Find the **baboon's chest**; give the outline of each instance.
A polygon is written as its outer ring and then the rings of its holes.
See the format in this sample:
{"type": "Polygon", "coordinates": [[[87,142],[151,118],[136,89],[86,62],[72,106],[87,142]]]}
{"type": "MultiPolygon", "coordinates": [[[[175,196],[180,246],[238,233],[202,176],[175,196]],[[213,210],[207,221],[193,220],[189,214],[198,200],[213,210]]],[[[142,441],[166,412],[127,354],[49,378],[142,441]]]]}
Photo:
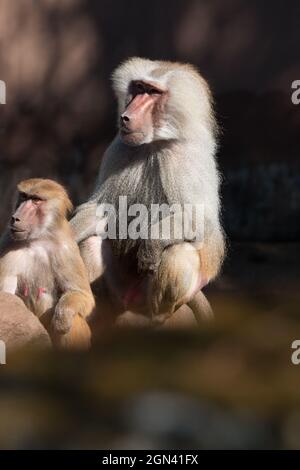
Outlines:
{"type": "Polygon", "coordinates": [[[24,250],[22,257],[22,261],[19,266],[19,271],[17,275],[17,295],[22,298],[27,307],[39,316],[53,306],[53,300],[56,296],[56,289],[53,272],[51,268],[51,261],[46,250],[42,248],[32,250],[24,250]]]}

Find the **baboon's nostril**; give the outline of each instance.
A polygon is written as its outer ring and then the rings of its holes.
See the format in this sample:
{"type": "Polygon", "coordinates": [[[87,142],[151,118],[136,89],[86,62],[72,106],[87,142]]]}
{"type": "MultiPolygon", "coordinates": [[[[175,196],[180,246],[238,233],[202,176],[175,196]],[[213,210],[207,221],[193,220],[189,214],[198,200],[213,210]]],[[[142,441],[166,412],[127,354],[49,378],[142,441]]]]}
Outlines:
{"type": "Polygon", "coordinates": [[[130,119],[126,114],[122,114],[124,115],[121,115],[121,123],[127,123],[131,120],[130,119]]]}

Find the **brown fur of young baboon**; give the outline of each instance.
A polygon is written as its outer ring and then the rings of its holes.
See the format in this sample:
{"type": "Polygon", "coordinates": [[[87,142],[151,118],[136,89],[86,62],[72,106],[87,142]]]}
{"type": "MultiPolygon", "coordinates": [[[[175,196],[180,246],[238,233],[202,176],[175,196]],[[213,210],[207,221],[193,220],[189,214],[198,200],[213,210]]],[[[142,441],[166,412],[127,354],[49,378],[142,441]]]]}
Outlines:
{"type": "Polygon", "coordinates": [[[64,188],[59,184],[51,180],[43,179],[29,179],[18,184],[15,208],[8,227],[2,237],[0,245],[0,290],[19,296],[31,311],[36,314],[42,323],[46,326],[54,344],[59,347],[78,348],[88,348],[90,343],[90,331],[86,320],[94,309],[94,300],[89,283],[87,273],[71,229],[66,217],[68,212],[72,211],[72,204],[64,188]]]}

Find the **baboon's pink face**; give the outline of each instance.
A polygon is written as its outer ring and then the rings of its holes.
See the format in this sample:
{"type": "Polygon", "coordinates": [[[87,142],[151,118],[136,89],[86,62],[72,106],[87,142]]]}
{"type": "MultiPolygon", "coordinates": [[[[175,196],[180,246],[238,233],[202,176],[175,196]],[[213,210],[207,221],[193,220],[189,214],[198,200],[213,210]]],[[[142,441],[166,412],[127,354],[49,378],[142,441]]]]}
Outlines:
{"type": "Polygon", "coordinates": [[[153,140],[155,128],[159,126],[161,117],[163,113],[167,97],[167,92],[153,83],[142,81],[134,81],[130,84],[126,107],[120,118],[120,133],[122,141],[126,144],[132,146],[138,146],[147,143],[149,143],[153,140]]]}
{"type": "Polygon", "coordinates": [[[22,241],[30,239],[36,234],[40,232],[40,230],[44,223],[46,201],[35,195],[31,195],[24,193],[18,193],[18,200],[16,210],[11,218],[10,225],[10,234],[14,241],[22,241]]]}

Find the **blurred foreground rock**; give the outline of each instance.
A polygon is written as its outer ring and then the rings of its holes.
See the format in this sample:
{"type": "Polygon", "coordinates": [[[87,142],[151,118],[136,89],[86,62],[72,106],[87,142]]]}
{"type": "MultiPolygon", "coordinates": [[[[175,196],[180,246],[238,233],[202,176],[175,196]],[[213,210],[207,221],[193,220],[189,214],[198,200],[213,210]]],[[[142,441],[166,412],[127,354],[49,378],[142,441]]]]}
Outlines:
{"type": "Polygon", "coordinates": [[[215,321],[197,328],[151,330],[142,328],[110,330],[96,340],[88,353],[50,350],[23,349],[7,354],[7,364],[0,367],[0,449],[7,449],[89,449],[291,449],[300,448],[300,366],[292,362],[293,342],[300,339],[299,301],[300,244],[286,244],[239,244],[231,246],[222,277],[205,291],[215,313],[215,321]]]}
{"type": "Polygon", "coordinates": [[[50,345],[50,339],[47,332],[34,314],[28,310],[20,298],[13,295],[1,292],[0,295],[0,339],[5,342],[7,349],[10,350],[30,345],[46,346],[50,345]]]}
{"type": "Polygon", "coordinates": [[[0,366],[0,448],[5,449],[183,449],[263,449],[300,448],[300,369],[291,362],[291,343],[300,336],[300,326],[298,318],[298,301],[271,313],[254,303],[224,295],[215,301],[216,320],[213,324],[190,330],[122,330],[110,332],[87,353],[80,352],[23,350],[8,355],[6,365],[0,366]]]}

